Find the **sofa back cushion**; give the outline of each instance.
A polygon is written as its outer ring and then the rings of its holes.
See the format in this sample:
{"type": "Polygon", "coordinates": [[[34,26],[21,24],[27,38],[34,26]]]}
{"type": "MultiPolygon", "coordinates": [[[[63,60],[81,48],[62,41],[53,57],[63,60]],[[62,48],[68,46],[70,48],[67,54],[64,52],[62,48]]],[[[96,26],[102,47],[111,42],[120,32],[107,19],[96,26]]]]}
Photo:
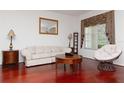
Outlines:
{"type": "Polygon", "coordinates": [[[51,48],[47,46],[39,46],[34,48],[36,48],[35,51],[36,49],[36,53],[50,53],[51,52],[51,48]]]}
{"type": "Polygon", "coordinates": [[[68,53],[72,51],[70,50],[72,49],[63,47],[55,46],[35,46],[33,47],[29,47],[22,50],[22,55],[25,56],[30,55],[31,56],[33,54],[40,54],[49,53],[47,54],[51,53],[55,53],[58,54],[59,53],[63,53],[67,52],[68,53]]]}
{"type": "Polygon", "coordinates": [[[53,52],[63,52],[64,50],[64,48],[60,47],[52,47],[51,50],[53,52]]]}
{"type": "Polygon", "coordinates": [[[39,47],[35,47],[35,53],[45,53],[58,52],[71,52],[70,48],[61,47],[57,46],[37,46],[39,47]]]}
{"type": "Polygon", "coordinates": [[[24,56],[25,55],[28,53],[33,54],[37,51],[35,50],[36,48],[34,46],[33,47],[29,47],[22,50],[21,52],[24,56]]]}

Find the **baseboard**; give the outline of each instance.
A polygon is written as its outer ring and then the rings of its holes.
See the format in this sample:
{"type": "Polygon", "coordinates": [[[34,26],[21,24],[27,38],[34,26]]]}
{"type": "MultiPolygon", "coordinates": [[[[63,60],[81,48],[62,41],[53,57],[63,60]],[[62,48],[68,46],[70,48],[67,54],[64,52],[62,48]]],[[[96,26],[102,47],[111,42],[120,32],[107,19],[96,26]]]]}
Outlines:
{"type": "Polygon", "coordinates": [[[113,64],[120,67],[124,67],[124,66],[116,64],[113,64]]]}

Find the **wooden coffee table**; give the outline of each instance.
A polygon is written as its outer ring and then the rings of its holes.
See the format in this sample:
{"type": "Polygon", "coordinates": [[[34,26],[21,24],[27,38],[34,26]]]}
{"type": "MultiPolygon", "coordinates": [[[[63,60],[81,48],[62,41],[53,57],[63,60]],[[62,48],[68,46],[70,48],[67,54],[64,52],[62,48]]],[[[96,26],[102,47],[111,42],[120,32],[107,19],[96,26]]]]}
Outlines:
{"type": "Polygon", "coordinates": [[[57,65],[60,63],[64,64],[64,71],[66,71],[66,64],[70,64],[70,65],[72,69],[72,71],[75,71],[75,67],[77,63],[79,66],[79,68],[81,68],[82,56],[79,55],[67,56],[63,54],[64,55],[57,55],[56,58],[56,68],[57,70],[57,65]]]}

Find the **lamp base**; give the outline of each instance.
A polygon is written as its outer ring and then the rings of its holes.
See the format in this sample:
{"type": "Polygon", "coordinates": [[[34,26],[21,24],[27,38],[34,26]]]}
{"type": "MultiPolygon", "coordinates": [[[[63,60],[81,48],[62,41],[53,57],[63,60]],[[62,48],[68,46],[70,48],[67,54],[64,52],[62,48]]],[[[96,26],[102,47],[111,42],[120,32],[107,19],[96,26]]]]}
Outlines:
{"type": "Polygon", "coordinates": [[[10,50],[11,52],[13,50],[13,46],[11,42],[9,46],[10,50]]]}
{"type": "Polygon", "coordinates": [[[12,51],[14,49],[10,48],[9,50],[12,51]]]}

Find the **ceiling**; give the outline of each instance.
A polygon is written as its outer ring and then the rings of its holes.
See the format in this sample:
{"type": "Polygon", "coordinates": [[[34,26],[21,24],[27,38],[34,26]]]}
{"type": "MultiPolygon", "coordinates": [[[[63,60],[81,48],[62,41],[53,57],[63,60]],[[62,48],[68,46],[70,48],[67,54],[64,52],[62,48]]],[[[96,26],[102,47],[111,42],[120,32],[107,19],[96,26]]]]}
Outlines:
{"type": "Polygon", "coordinates": [[[88,12],[92,10],[52,10],[50,11],[62,14],[75,16],[80,16],[80,15],[88,12]]]}

